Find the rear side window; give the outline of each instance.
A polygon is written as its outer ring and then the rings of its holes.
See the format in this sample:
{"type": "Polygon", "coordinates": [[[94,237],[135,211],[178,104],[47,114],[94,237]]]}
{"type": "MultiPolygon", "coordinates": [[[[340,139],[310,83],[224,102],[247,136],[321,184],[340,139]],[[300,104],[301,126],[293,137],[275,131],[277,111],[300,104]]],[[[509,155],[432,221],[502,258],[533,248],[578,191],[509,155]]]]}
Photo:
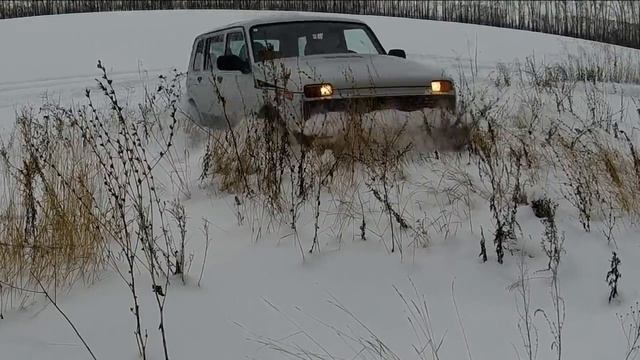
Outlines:
{"type": "Polygon", "coordinates": [[[205,60],[205,69],[212,70],[216,68],[216,62],[218,57],[224,54],[224,34],[220,34],[214,36],[207,39],[205,49],[206,47],[205,60]]]}
{"type": "Polygon", "coordinates": [[[200,71],[202,70],[202,66],[204,51],[204,40],[199,40],[196,46],[196,50],[194,54],[192,66],[191,66],[193,71],[200,71]]]}

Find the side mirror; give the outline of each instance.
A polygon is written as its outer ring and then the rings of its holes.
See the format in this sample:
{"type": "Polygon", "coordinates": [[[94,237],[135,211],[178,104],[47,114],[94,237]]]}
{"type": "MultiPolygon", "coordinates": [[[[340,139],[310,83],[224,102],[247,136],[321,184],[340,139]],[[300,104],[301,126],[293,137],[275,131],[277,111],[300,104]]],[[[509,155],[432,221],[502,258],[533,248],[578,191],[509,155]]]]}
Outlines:
{"type": "Polygon", "coordinates": [[[389,49],[388,55],[402,58],[406,58],[406,54],[404,50],[400,49],[391,49],[390,51],[389,49]]]}
{"type": "Polygon", "coordinates": [[[217,69],[225,71],[240,71],[245,74],[250,72],[250,67],[248,63],[240,58],[239,56],[235,55],[224,55],[218,57],[216,63],[217,61],[217,69]]]}

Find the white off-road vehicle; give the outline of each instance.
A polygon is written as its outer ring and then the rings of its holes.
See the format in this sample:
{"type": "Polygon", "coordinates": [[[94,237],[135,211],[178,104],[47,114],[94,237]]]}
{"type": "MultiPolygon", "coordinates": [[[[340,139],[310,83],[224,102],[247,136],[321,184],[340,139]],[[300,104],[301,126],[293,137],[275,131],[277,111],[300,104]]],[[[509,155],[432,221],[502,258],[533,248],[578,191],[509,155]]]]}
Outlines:
{"type": "Polygon", "coordinates": [[[314,16],[289,15],[276,17],[265,17],[234,23],[197,36],[193,45],[187,78],[186,99],[192,111],[194,120],[204,126],[211,128],[234,126],[245,116],[264,116],[277,106],[283,118],[305,120],[318,113],[343,112],[352,109],[362,112],[393,109],[404,111],[413,111],[425,109],[455,109],[456,97],[453,81],[444,72],[407,59],[404,51],[399,49],[385,51],[373,32],[365,23],[357,20],[314,16]]]}

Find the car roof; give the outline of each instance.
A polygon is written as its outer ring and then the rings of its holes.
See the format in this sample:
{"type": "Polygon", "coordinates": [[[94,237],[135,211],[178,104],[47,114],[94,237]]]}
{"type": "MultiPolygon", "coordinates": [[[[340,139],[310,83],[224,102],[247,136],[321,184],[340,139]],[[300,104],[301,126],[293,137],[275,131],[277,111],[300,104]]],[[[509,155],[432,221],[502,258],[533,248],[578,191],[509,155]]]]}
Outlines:
{"type": "Polygon", "coordinates": [[[253,26],[274,23],[292,22],[311,21],[329,21],[338,22],[365,23],[362,21],[357,19],[334,16],[312,15],[296,13],[289,13],[285,14],[271,15],[262,16],[250,19],[235,22],[220,26],[199,35],[200,36],[214,32],[236,27],[244,27],[249,28],[253,26]]]}

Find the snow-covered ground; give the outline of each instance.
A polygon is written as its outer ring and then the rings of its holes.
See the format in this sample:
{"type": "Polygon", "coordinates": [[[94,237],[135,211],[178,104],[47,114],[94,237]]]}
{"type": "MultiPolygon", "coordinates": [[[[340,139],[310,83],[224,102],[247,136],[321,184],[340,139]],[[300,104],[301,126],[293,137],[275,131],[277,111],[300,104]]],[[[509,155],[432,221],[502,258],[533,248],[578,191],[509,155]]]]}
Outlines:
{"type": "MultiPolygon", "coordinates": [[[[419,358],[412,347],[416,339],[402,301],[394,287],[407,296],[413,294],[412,282],[428,302],[434,339],[444,338],[439,355],[441,359],[467,358],[468,351],[474,359],[515,359],[524,355],[517,323],[516,292],[509,289],[517,280],[519,256],[507,255],[504,266],[497,263],[490,243],[488,263],[478,261],[480,228],[488,235],[492,229],[487,202],[473,202],[471,219],[458,219],[457,230],[445,238],[437,236],[428,247],[411,250],[403,258],[386,250],[387,238],[359,241],[357,228],[337,229],[329,215],[321,226],[321,253],[301,258],[299,248],[285,228],[256,237],[249,227],[237,225],[232,196],[199,185],[199,158],[204,151],[201,143],[190,144],[191,198],[184,201],[189,219],[189,248],[195,257],[194,269],[199,269],[204,246],[200,228],[202,217],[210,220],[212,243],[202,287],[196,287],[194,278],[187,286],[172,285],[168,298],[166,326],[173,359],[280,359],[286,356],[249,339],[260,335],[314,348],[308,334],[334,354],[350,354],[347,345],[322,323],[330,324],[348,333],[367,337],[367,330],[330,302],[340,302],[403,359],[419,358]]],[[[262,15],[267,12],[231,11],[167,11],[63,15],[0,21],[0,125],[5,131],[13,126],[16,111],[23,105],[40,105],[43,98],[58,99],[64,104],[83,103],[84,88],[94,86],[97,59],[101,59],[132,106],[141,98],[143,85],[174,68],[184,71],[194,36],[221,24],[262,15]]],[[[624,313],[640,296],[639,244],[634,227],[620,228],[616,234],[623,272],[620,300],[608,305],[605,278],[612,249],[601,234],[602,224],[596,221],[590,234],[581,229],[574,209],[563,203],[557,215],[559,229],[566,234],[565,252],[560,269],[560,282],[566,306],[566,322],[563,331],[563,358],[568,359],[623,359],[626,344],[616,313],[624,313]]],[[[386,48],[404,48],[412,59],[444,66],[451,72],[475,58],[482,76],[490,73],[498,62],[508,63],[535,54],[536,58],[551,61],[590,43],[541,34],[469,25],[394,18],[360,17],[372,27],[386,48]]],[[[135,359],[137,355],[128,291],[117,274],[106,271],[98,282],[85,288],[77,287],[59,299],[59,305],[70,317],[99,359],[135,359]]],[[[55,308],[43,301],[24,309],[6,311],[0,323],[0,357],[8,359],[86,359],[88,354],[55,308]]],[[[539,246],[542,226],[529,207],[521,207],[517,215],[525,238],[531,275],[532,307],[551,311],[547,274],[534,272],[546,268],[546,259],[539,246]]],[[[141,294],[153,359],[162,358],[151,292],[141,294]]],[[[543,315],[534,316],[539,335],[538,359],[553,359],[549,330],[543,315]]],[[[300,238],[306,250],[311,246],[313,222],[309,219],[301,225],[300,238]]],[[[415,165],[412,171],[435,181],[439,176],[415,165]]],[[[631,110],[626,115],[632,129],[639,120],[631,110]]],[[[640,94],[638,87],[629,86],[627,92],[640,94]]],[[[183,134],[177,141],[183,144],[190,139],[183,134]]],[[[168,190],[163,196],[169,199],[177,195],[168,190]]],[[[454,166],[466,167],[465,160],[454,166]]]]}

